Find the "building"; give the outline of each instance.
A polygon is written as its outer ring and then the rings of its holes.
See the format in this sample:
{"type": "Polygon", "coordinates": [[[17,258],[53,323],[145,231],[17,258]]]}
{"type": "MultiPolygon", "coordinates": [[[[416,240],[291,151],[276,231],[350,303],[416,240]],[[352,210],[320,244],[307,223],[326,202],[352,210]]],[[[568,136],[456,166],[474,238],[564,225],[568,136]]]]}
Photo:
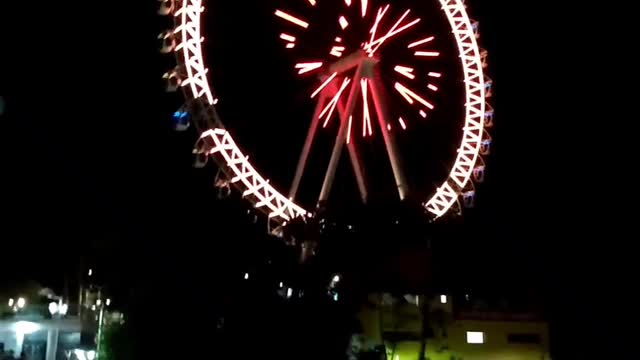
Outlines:
{"type": "Polygon", "coordinates": [[[434,360],[549,360],[549,332],[547,324],[539,313],[516,311],[505,308],[497,310],[484,306],[466,306],[454,307],[451,296],[442,294],[428,300],[425,296],[406,295],[402,297],[393,297],[388,294],[370,295],[369,304],[360,312],[360,318],[363,329],[358,347],[371,349],[384,344],[387,360],[419,360],[422,347],[426,348],[426,359],[434,360]]]}

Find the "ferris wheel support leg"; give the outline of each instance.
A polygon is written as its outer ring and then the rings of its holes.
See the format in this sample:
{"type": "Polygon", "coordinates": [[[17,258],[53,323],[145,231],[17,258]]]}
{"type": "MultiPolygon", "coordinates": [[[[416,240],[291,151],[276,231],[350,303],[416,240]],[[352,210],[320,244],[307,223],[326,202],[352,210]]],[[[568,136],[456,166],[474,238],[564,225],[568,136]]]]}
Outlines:
{"type": "Polygon", "coordinates": [[[356,100],[359,95],[360,85],[360,80],[362,77],[362,65],[358,65],[354,77],[351,82],[351,87],[348,99],[345,108],[345,112],[341,116],[341,121],[335,144],[322,187],[317,206],[320,207],[328,198],[335,175],[343,146],[346,141],[347,126],[349,117],[352,115],[356,100]]]}
{"type": "Polygon", "coordinates": [[[408,189],[404,174],[402,170],[395,140],[391,134],[387,127],[388,121],[386,115],[386,110],[382,99],[378,90],[378,75],[375,79],[371,79],[368,82],[370,90],[373,100],[377,115],[378,122],[382,133],[386,148],[390,161],[400,199],[403,200],[407,197],[408,189]]]}
{"type": "MultiPolygon", "coordinates": [[[[353,168],[357,183],[361,197],[362,202],[366,204],[368,197],[365,180],[364,168],[361,163],[357,148],[353,140],[347,144],[347,148],[350,158],[351,163],[353,168]]],[[[345,111],[344,107],[340,102],[338,105],[338,109],[341,119],[347,118],[347,120],[340,120],[343,121],[348,121],[348,119],[345,115],[344,117],[345,111]]]]}
{"type": "Polygon", "coordinates": [[[319,115],[327,97],[326,91],[320,94],[307,135],[297,166],[293,182],[289,194],[290,199],[295,199],[306,164],[315,135],[320,120],[319,115]]]}

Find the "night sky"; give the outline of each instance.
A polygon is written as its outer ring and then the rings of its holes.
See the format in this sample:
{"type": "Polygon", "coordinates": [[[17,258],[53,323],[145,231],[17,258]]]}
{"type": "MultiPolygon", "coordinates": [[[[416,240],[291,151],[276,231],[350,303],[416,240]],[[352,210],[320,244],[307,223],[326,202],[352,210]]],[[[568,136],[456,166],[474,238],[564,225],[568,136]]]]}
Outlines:
{"type": "MultiPolygon", "coordinates": [[[[3,211],[0,220],[0,287],[29,279],[60,288],[64,274],[74,274],[80,254],[88,263],[101,263],[107,277],[121,293],[157,285],[160,293],[195,291],[180,283],[201,284],[236,270],[246,257],[259,251],[243,248],[249,233],[262,233],[263,228],[246,230],[240,236],[230,224],[246,224],[243,206],[219,201],[212,186],[214,169],[199,170],[191,168],[194,132],[176,133],[171,129],[170,114],[181,104],[179,95],[163,93],[160,75],[172,65],[172,59],[158,54],[155,39],[166,23],[155,14],[155,0],[126,3],[73,2],[18,5],[28,17],[21,17],[20,26],[4,29],[8,22],[0,19],[4,34],[10,34],[0,53],[3,70],[0,74],[0,95],[5,97],[6,111],[0,118],[0,207],[3,211]],[[187,267],[173,267],[178,258],[192,260],[187,267]],[[204,243],[214,243],[213,250],[204,252],[204,243]]],[[[570,61],[554,51],[566,41],[554,33],[544,36],[539,30],[539,15],[546,13],[541,5],[511,4],[507,11],[496,0],[474,5],[473,9],[481,23],[482,43],[490,51],[490,74],[495,84],[496,125],[491,131],[495,144],[488,160],[487,182],[479,187],[478,206],[468,214],[466,224],[469,236],[464,241],[463,255],[485,265],[476,283],[494,289],[519,287],[545,299],[559,335],[559,353],[581,342],[570,330],[590,306],[580,300],[582,284],[591,285],[593,270],[587,255],[599,252],[581,241],[594,223],[573,220],[577,210],[589,216],[582,189],[573,189],[569,180],[576,170],[585,171],[583,164],[567,166],[565,161],[578,154],[561,151],[576,139],[568,136],[580,118],[563,96],[576,85],[567,73],[555,78],[551,89],[547,69],[569,69],[570,61]],[[513,41],[514,30],[521,31],[521,41],[513,41]]],[[[595,298],[607,287],[597,283],[595,298]]]]}

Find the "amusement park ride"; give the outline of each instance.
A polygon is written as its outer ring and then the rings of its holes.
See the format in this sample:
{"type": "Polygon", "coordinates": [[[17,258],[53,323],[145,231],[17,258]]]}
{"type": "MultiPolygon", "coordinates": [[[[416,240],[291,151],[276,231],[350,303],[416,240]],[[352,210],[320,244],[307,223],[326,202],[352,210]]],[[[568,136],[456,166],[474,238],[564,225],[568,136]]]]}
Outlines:
{"type": "Polygon", "coordinates": [[[182,91],[186,102],[174,115],[176,130],[186,130],[192,123],[199,135],[194,150],[196,167],[202,167],[212,158],[220,169],[214,183],[226,194],[235,188],[247,202],[264,213],[270,234],[282,236],[290,223],[320,221],[320,215],[349,201],[374,205],[382,198],[388,203],[416,203],[426,222],[436,222],[450,214],[460,214],[462,207],[474,207],[475,183],[484,179],[485,165],[482,156],[490,153],[491,138],[486,130],[493,124],[493,108],[486,102],[491,95],[492,81],[486,76],[487,52],[479,46],[478,22],[469,17],[465,0],[277,0],[252,3],[196,0],[160,0],[159,14],[172,18],[173,28],[160,34],[161,53],[174,53],[177,65],[163,76],[168,92],[182,91]],[[345,162],[353,176],[345,177],[336,176],[345,162]],[[265,84],[268,78],[278,84],[265,84]]]}

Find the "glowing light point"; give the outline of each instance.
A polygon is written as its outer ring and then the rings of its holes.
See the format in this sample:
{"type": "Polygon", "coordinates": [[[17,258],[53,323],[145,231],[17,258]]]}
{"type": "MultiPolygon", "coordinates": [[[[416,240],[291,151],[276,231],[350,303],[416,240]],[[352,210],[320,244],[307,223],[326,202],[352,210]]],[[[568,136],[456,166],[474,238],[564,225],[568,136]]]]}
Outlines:
{"type": "Polygon", "coordinates": [[[291,49],[295,47],[295,43],[288,43],[286,46],[287,49],[291,49]]]}
{"type": "Polygon", "coordinates": [[[275,10],[275,15],[294,24],[304,28],[308,28],[309,24],[306,22],[298,18],[280,10],[275,10]]]}
{"type": "Polygon", "coordinates": [[[348,6],[352,5],[351,4],[351,0],[345,0],[345,4],[348,6]]]}
{"type": "Polygon", "coordinates": [[[427,116],[426,112],[424,110],[420,110],[419,112],[420,116],[422,116],[424,118],[428,117],[427,116]]]}
{"type": "Polygon", "coordinates": [[[335,40],[336,42],[340,43],[342,41],[341,37],[336,37],[335,40]]]}
{"type": "Polygon", "coordinates": [[[427,86],[430,90],[435,91],[439,90],[438,89],[438,87],[432,84],[428,84],[427,86]]]}
{"type": "Polygon", "coordinates": [[[446,304],[447,302],[447,295],[446,295],[442,294],[444,295],[440,295],[440,300],[441,304],[446,304]]]}
{"type": "Polygon", "coordinates": [[[345,17],[344,16],[340,16],[339,21],[340,25],[343,30],[348,27],[349,23],[345,17]]]}
{"type": "Polygon", "coordinates": [[[247,280],[249,279],[249,273],[245,273],[244,275],[244,279],[247,280]]]}
{"type": "Polygon", "coordinates": [[[391,131],[391,124],[388,123],[387,126],[387,130],[390,131],[391,131]]]}
{"type": "Polygon", "coordinates": [[[428,75],[430,77],[440,78],[441,77],[441,73],[433,72],[429,72],[428,75]]]}
{"type": "Polygon", "coordinates": [[[312,5],[310,6],[315,6],[316,4],[316,0],[308,0],[308,2],[312,5]]]}
{"type": "MultiPolygon", "coordinates": [[[[352,114],[349,118],[348,123],[348,127],[346,143],[348,144],[350,143],[351,133],[352,121],[353,117],[352,114]]],[[[335,282],[335,277],[334,280],[335,282]]]]}

